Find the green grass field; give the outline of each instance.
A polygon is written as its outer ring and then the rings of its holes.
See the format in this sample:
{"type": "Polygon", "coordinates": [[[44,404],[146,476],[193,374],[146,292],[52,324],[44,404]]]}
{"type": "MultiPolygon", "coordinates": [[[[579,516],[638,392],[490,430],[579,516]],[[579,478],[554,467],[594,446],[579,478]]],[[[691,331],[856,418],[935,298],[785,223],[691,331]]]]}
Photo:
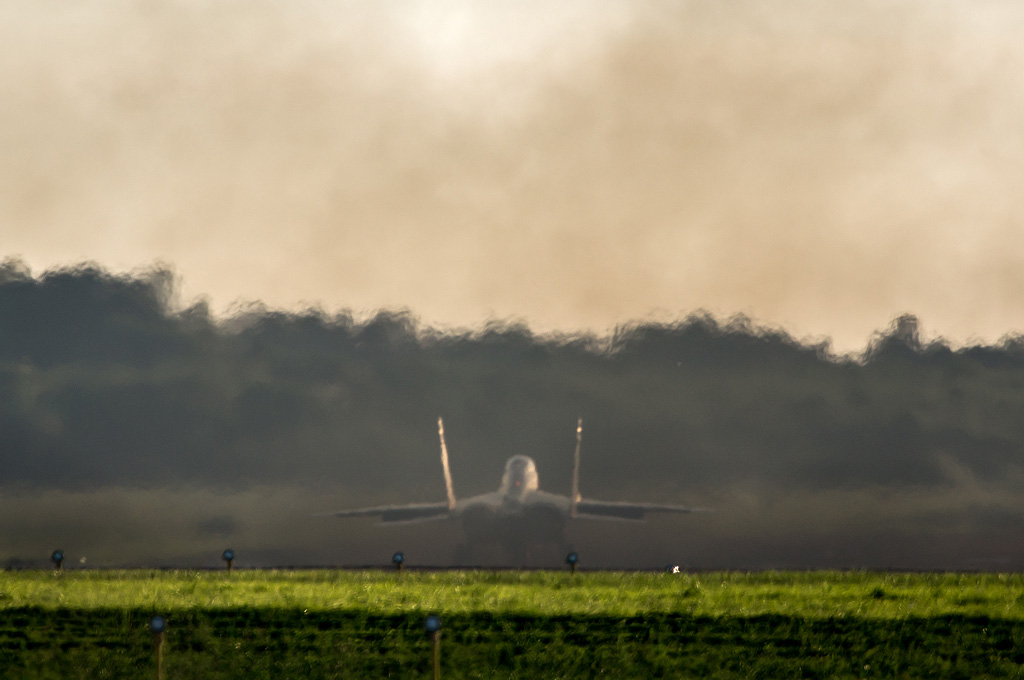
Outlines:
{"type": "Polygon", "coordinates": [[[1024,577],[1014,574],[890,574],[851,572],[675,574],[580,572],[408,572],[326,571],[136,571],[0,572],[0,678],[156,678],[152,636],[145,626],[155,613],[168,618],[164,667],[167,680],[187,678],[429,678],[429,642],[422,628],[428,611],[442,617],[442,678],[860,677],[1024,677],[1024,577]]]}

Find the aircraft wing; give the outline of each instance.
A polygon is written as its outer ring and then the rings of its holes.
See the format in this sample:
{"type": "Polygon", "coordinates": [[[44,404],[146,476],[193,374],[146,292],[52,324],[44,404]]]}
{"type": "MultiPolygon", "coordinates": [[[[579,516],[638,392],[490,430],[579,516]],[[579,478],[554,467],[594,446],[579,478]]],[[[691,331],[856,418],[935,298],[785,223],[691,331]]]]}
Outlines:
{"type": "Polygon", "coordinates": [[[678,513],[711,512],[708,508],[696,508],[674,505],[626,502],[585,500],[581,499],[576,503],[577,519],[641,520],[649,513],[678,513]]]}
{"type": "Polygon", "coordinates": [[[387,505],[339,511],[330,513],[326,513],[318,516],[338,517],[378,517],[382,523],[412,523],[445,519],[449,518],[449,508],[446,502],[410,504],[402,505],[387,505]]]}
{"type": "Polygon", "coordinates": [[[569,496],[554,494],[540,490],[536,490],[529,493],[526,498],[526,503],[531,506],[544,506],[559,510],[568,514],[571,505],[569,496]]]}

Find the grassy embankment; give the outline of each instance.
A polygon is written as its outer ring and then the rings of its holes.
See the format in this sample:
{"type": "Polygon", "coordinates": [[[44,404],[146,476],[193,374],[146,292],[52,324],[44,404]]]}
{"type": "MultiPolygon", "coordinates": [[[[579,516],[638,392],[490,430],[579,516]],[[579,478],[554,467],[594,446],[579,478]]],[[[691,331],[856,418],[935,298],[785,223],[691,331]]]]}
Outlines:
{"type": "Polygon", "coordinates": [[[442,615],[443,678],[852,677],[1024,677],[1024,579],[1020,575],[836,573],[690,574],[510,572],[405,572],[283,571],[198,572],[112,571],[0,572],[0,678],[155,678],[151,637],[145,625],[154,613],[167,616],[165,677],[217,679],[429,677],[429,645],[421,627],[428,611],[442,615]]]}

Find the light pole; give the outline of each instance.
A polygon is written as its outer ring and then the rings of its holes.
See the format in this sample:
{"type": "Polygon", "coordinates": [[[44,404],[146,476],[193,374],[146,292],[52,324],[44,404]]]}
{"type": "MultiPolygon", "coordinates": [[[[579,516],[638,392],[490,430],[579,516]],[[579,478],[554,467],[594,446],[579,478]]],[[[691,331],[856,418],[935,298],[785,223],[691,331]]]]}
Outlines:
{"type": "Polygon", "coordinates": [[[167,625],[166,619],[162,616],[156,615],[150,621],[148,627],[153,635],[154,646],[156,659],[156,676],[157,680],[163,680],[163,654],[164,636],[166,631],[167,625]]]}
{"type": "Polygon", "coordinates": [[[439,617],[435,614],[431,614],[426,617],[425,625],[425,629],[431,640],[432,660],[432,680],[440,680],[440,642],[441,622],[439,617]]]}

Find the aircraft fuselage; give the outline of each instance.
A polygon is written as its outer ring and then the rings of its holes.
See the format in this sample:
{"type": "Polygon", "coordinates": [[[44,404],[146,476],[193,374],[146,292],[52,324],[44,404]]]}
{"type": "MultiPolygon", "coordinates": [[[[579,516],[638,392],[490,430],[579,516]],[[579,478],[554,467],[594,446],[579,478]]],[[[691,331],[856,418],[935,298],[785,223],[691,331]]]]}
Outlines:
{"type": "Polygon", "coordinates": [[[456,507],[452,515],[459,520],[468,543],[498,543],[513,554],[521,554],[533,546],[548,544],[561,544],[565,538],[565,529],[568,518],[568,503],[560,497],[540,491],[536,464],[526,455],[515,455],[507,461],[498,491],[471,498],[456,507]]]}

